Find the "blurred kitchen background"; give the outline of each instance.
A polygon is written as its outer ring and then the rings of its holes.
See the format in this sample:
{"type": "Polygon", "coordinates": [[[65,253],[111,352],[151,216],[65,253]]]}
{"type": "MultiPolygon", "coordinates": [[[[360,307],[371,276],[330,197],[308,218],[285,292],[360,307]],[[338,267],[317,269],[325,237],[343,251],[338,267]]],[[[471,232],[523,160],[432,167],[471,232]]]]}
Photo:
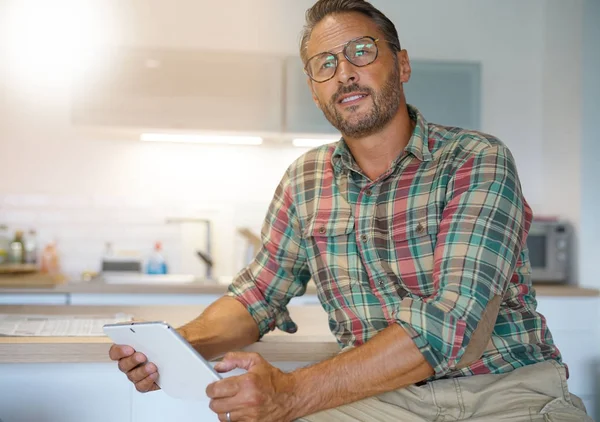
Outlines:
{"type": "MultiPolygon", "coordinates": [[[[117,275],[168,272],[171,282],[227,283],[253,256],[262,221],[276,185],[289,164],[315,144],[336,140],[336,135],[312,103],[298,54],[299,35],[312,0],[228,0],[214,1],[104,0],[0,1],[0,227],[0,248],[6,251],[1,259],[30,265],[46,274],[61,275],[74,282],[92,280],[103,273],[117,275]]],[[[409,102],[419,108],[430,121],[479,129],[501,138],[515,154],[524,191],[536,215],[570,229],[568,248],[555,253],[570,258],[569,275],[559,281],[600,289],[596,260],[599,255],[600,163],[597,131],[592,129],[600,114],[599,1],[590,0],[487,0],[423,1],[377,0],[372,1],[395,22],[402,44],[413,61],[413,80],[405,86],[409,102]]]]}

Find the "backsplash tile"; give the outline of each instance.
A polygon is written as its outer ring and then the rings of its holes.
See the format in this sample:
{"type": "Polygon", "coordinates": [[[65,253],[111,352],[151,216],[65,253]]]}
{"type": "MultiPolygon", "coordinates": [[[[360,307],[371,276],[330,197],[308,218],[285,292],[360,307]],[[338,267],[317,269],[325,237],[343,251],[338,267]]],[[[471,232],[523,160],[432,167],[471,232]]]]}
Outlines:
{"type": "Polygon", "coordinates": [[[63,272],[77,280],[83,271],[98,271],[107,241],[111,243],[114,251],[137,251],[144,258],[150,253],[156,241],[160,241],[171,273],[193,273],[203,278],[206,268],[196,255],[196,250],[205,251],[206,240],[204,225],[186,222],[167,224],[167,219],[178,218],[196,218],[209,219],[212,224],[211,238],[213,259],[216,263],[213,272],[214,277],[235,275],[246,262],[245,240],[237,234],[237,227],[251,227],[258,235],[268,204],[258,202],[246,204],[206,202],[196,196],[173,201],[163,201],[147,198],[104,195],[59,195],[13,194],[0,197],[0,224],[8,224],[11,235],[17,230],[36,229],[40,251],[48,242],[56,242],[60,253],[63,272]]]}

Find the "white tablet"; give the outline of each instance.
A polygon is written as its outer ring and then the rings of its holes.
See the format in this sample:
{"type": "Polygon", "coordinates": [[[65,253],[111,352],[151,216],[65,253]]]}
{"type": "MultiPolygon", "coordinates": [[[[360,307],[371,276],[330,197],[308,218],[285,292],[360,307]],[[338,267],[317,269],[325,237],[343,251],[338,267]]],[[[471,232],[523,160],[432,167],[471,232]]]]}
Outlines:
{"type": "Polygon", "coordinates": [[[166,394],[175,398],[191,400],[206,400],[205,390],[208,385],[222,378],[206,360],[172,327],[164,322],[128,322],[116,324],[107,324],[103,326],[105,333],[117,344],[130,346],[147,357],[149,362],[153,363],[157,366],[159,376],[156,382],[166,394]]]}

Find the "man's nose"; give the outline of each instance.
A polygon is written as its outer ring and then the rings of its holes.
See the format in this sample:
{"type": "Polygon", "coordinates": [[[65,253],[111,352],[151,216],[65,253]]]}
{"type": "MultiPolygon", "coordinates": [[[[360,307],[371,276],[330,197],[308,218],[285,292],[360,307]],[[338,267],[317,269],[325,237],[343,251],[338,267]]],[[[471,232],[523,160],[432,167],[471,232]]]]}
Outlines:
{"type": "Polygon", "coordinates": [[[359,76],[357,72],[357,67],[352,64],[344,57],[338,60],[337,74],[338,82],[343,85],[351,83],[357,83],[359,80],[359,76]]]}

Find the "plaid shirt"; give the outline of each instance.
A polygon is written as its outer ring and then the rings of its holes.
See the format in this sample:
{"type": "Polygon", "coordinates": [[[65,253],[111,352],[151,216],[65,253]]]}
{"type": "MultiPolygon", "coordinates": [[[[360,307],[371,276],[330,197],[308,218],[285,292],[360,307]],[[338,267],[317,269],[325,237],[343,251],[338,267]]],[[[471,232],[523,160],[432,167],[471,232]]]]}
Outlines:
{"type": "Polygon", "coordinates": [[[314,279],[321,304],[328,314],[330,328],[342,348],[361,345],[394,322],[404,327],[435,372],[431,379],[479,374],[507,372],[515,368],[549,359],[562,361],[543,316],[535,311],[537,304],[531,282],[529,258],[525,242],[533,214],[523,196],[514,160],[508,148],[496,138],[477,132],[427,123],[416,109],[409,105],[409,114],[417,124],[405,151],[395,159],[387,172],[373,182],[362,173],[343,140],[311,150],[294,162],[281,180],[268,211],[262,232],[263,246],[252,263],[239,273],[229,288],[228,294],[244,304],[258,325],[261,336],[276,328],[292,333],[298,329],[285,308],[291,298],[304,294],[310,278],[314,279]],[[497,295],[503,298],[491,337],[481,357],[467,367],[458,365],[489,302],[497,295]]]}

